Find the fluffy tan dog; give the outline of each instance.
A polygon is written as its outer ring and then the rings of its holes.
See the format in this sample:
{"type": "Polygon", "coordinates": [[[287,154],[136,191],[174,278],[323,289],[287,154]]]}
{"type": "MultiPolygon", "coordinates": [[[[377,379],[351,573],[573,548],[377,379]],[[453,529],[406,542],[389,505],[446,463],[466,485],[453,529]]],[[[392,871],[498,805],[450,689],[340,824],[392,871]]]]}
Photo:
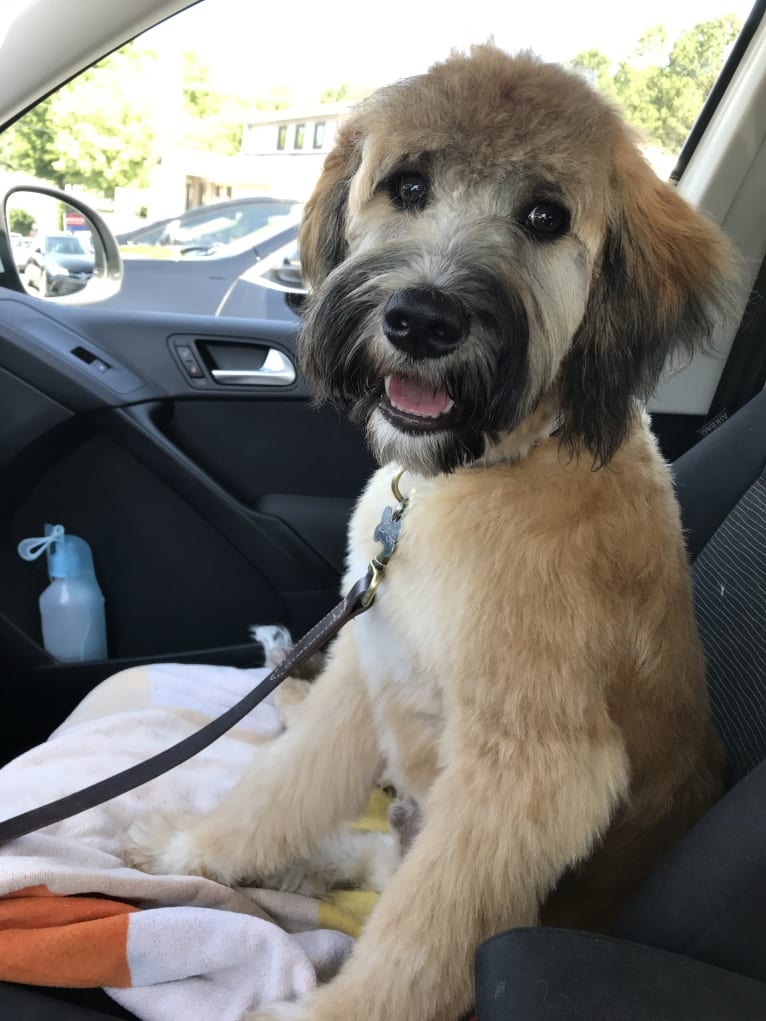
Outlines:
{"type": "Polygon", "coordinates": [[[472,960],[478,943],[500,929],[543,922],[604,927],[656,860],[712,803],[721,789],[722,758],[711,728],[679,517],[668,473],[637,404],[651,392],[669,355],[706,343],[725,308],[730,255],[722,236],[649,169],[619,115],[580,78],[525,54],[512,58],[491,47],[479,47],[376,94],[350,115],[307,207],[301,238],[302,264],[312,287],[301,332],[303,366],[319,397],[334,400],[362,425],[383,467],[372,479],[351,521],[346,586],[357,579],[378,547],[372,535],[391,494],[392,462],[407,468],[401,487],[410,495],[398,547],[372,609],[340,633],[321,676],[286,734],[275,741],[212,815],[175,824],[149,819],[134,835],[133,859],[153,870],[204,872],[224,881],[278,875],[311,855],[338,826],[361,812],[381,770],[423,809],[422,829],[389,882],[347,965],[336,979],[301,1002],[262,1009],[255,1018],[312,1021],[455,1021],[472,1002],[472,960]]]}

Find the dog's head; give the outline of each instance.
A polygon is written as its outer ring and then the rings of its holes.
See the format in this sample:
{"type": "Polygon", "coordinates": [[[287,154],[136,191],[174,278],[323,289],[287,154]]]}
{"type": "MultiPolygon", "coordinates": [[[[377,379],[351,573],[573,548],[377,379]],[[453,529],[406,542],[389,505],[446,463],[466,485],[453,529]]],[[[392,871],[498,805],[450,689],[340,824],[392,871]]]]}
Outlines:
{"type": "Polygon", "coordinates": [[[303,270],[312,290],[305,306],[301,338],[302,364],[319,397],[340,403],[365,428],[376,456],[424,474],[444,472],[492,453],[539,406],[551,407],[563,443],[576,455],[585,447],[597,464],[605,464],[623,441],[638,400],[649,396],[669,355],[678,347],[687,353],[708,341],[725,303],[729,256],[723,236],[650,170],[617,112],[579,77],[525,54],[513,58],[488,45],[435,66],[425,75],[403,81],[372,95],[346,122],[305,211],[300,240],[303,270]]]}

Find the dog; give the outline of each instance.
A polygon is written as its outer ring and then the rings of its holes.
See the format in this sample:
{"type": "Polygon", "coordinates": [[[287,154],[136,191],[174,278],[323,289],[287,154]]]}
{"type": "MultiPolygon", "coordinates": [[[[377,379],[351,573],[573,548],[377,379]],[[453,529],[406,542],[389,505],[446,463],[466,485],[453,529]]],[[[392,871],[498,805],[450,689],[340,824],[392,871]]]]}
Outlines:
{"type": "Polygon", "coordinates": [[[263,1007],[251,1017],[263,1021],[455,1021],[472,1003],[472,960],[478,943],[501,929],[545,923],[603,930],[655,863],[721,795],[724,759],[711,725],[679,514],[668,471],[641,411],[668,361],[709,344],[729,308],[733,259],[723,235],[651,171],[619,113],[578,75],[525,53],[510,56],[488,44],[375,93],[347,118],[305,211],[300,238],[302,266],[310,287],[300,330],[301,365],[319,400],[333,401],[364,429],[379,464],[350,521],[345,589],[362,576],[379,547],[372,537],[391,495],[394,466],[406,469],[399,488],[408,497],[396,549],[371,608],[336,637],[323,670],[293,722],[209,816],[143,822],[133,838],[132,859],[152,871],[204,873],[225,882],[280,874],[361,811],[382,770],[419,809],[418,833],[391,876],[352,954],[338,976],[300,1002],[263,1007]]]}

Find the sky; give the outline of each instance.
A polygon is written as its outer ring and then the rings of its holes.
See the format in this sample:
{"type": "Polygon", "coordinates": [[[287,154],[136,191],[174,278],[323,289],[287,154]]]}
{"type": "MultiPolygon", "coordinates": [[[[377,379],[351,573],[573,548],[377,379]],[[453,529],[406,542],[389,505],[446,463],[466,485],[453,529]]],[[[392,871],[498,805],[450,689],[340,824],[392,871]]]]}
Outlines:
{"type": "Polygon", "coordinates": [[[661,22],[669,31],[671,39],[690,26],[731,11],[744,22],[753,0],[641,0],[637,3],[614,0],[462,0],[425,1],[401,0],[385,4],[351,0],[205,0],[154,31],[154,41],[169,35],[184,50],[194,50],[209,64],[215,87],[252,95],[262,95],[275,85],[290,85],[293,96],[300,97],[343,83],[373,87],[426,69],[432,62],[445,58],[453,47],[462,49],[493,37],[496,44],[510,51],[531,47],[545,59],[565,62],[583,49],[598,48],[617,59],[629,55],[644,30],[661,22]]]}

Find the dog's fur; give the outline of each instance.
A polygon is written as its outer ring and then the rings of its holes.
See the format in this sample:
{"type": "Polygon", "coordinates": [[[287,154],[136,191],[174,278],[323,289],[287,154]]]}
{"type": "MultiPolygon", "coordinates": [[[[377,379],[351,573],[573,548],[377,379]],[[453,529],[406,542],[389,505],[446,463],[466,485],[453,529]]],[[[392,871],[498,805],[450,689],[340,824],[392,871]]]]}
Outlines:
{"type": "MultiPolygon", "coordinates": [[[[618,113],[580,78],[525,54],[512,58],[491,47],[479,47],[372,96],[347,120],[307,208],[301,236],[302,265],[311,285],[301,336],[303,364],[320,397],[336,401],[363,426],[380,461],[406,466],[403,488],[411,493],[398,547],[372,609],[340,633],[326,667],[290,726],[212,814],[168,832],[166,824],[144,824],[134,841],[133,858],[152,870],[201,871],[227,881],[279,873],[362,809],[382,768],[422,809],[422,828],[386,888],[350,960],[337,978],[300,1003],[263,1009],[255,1017],[332,1021],[455,1021],[472,1001],[472,957],[478,943],[498,929],[543,922],[603,927],[658,858],[713,802],[721,790],[722,756],[711,729],[679,517],[670,478],[636,402],[650,394],[668,357],[706,344],[725,309],[731,256],[721,234],[648,168],[618,113]],[[458,347],[440,357],[411,358],[387,340],[380,320],[393,293],[416,286],[454,298],[466,329],[458,347]],[[447,425],[427,431],[392,414],[382,383],[391,373],[418,379],[455,400],[447,425]],[[530,229],[527,212],[540,202],[554,202],[568,212],[569,228],[543,240],[530,229]],[[401,172],[419,173],[428,193],[417,209],[396,204],[401,172]]],[[[391,466],[374,475],[351,521],[346,585],[358,579],[377,547],[372,534],[390,495],[391,466]]]]}

